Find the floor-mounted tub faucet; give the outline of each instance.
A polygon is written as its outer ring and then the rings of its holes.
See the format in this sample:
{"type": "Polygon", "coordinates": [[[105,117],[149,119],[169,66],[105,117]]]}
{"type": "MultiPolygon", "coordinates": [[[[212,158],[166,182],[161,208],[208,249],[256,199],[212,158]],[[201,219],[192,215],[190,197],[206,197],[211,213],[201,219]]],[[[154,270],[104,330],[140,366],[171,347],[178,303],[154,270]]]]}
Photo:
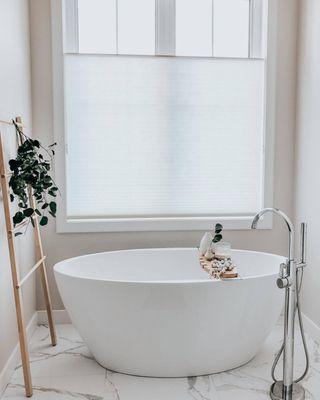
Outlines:
{"type": "MultiPolygon", "coordinates": [[[[294,228],[292,222],[286,214],[277,208],[265,208],[256,214],[252,222],[251,228],[256,230],[259,219],[266,213],[271,212],[280,216],[285,222],[289,232],[288,255],[287,262],[280,266],[279,278],[277,280],[277,287],[285,289],[284,331],[284,340],[283,345],[276,359],[272,373],[274,377],[274,368],[283,350],[284,354],[283,359],[283,381],[276,381],[271,385],[270,396],[273,400],[299,400],[305,398],[305,392],[302,386],[298,383],[302,377],[295,381],[293,377],[294,355],[294,332],[296,305],[299,304],[299,296],[297,284],[297,268],[304,268],[306,264],[305,256],[306,242],[306,223],[301,224],[301,260],[298,265],[294,259],[294,228]]],[[[306,354],[307,366],[303,377],[306,375],[308,367],[308,355],[304,339],[304,344],[306,354]]],[[[304,338],[302,323],[300,316],[300,307],[298,310],[300,326],[304,338]]]]}

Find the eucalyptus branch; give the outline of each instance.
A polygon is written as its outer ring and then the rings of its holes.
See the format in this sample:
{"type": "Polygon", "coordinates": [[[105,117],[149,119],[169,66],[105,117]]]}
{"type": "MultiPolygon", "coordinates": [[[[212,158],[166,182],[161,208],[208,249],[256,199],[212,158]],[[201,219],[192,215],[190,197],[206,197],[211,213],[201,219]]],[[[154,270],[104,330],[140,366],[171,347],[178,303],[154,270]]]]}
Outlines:
{"type": "Polygon", "coordinates": [[[213,243],[217,243],[221,241],[223,238],[222,233],[221,233],[223,229],[223,228],[222,224],[218,223],[215,226],[215,235],[212,241],[213,243]]]}

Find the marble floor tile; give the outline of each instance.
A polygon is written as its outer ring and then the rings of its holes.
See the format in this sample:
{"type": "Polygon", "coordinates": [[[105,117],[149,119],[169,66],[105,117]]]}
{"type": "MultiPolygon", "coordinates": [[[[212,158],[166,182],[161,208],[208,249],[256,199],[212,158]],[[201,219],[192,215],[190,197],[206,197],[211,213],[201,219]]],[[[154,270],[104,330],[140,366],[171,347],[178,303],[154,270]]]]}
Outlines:
{"type": "MultiPolygon", "coordinates": [[[[82,375],[72,376],[51,376],[33,377],[33,386],[37,388],[54,389],[63,392],[81,393],[90,394],[90,393],[102,398],[107,395],[114,392],[113,387],[109,383],[106,378],[106,373],[103,375],[88,375],[80,376],[82,375]]],[[[16,386],[18,387],[23,385],[23,379],[20,379],[15,382],[11,382],[12,386],[16,386]]],[[[112,399],[115,396],[111,396],[112,399]]]]}
{"type": "Polygon", "coordinates": [[[217,394],[209,376],[201,377],[177,378],[151,378],[137,377],[110,372],[107,373],[107,378],[113,387],[116,400],[145,400],[149,399],[156,400],[218,400],[217,394]]]}
{"type": "MultiPolygon", "coordinates": [[[[249,363],[233,370],[207,376],[183,378],[155,378],[135,377],[106,370],[95,361],[79,335],[71,324],[57,325],[58,343],[54,348],[50,344],[50,337],[48,327],[43,325],[38,327],[30,342],[30,353],[34,392],[33,400],[69,400],[73,399],[98,400],[265,400],[269,399],[269,390],[272,381],[270,371],[274,357],[281,345],[283,332],[283,327],[280,322],[275,327],[265,342],[260,351],[249,363]]],[[[320,400],[320,348],[319,344],[306,335],[310,354],[310,372],[303,382],[308,400],[320,400]]],[[[0,400],[20,400],[25,399],[21,364],[18,365],[7,388],[0,400]]],[[[296,347],[295,372],[297,376],[303,371],[305,363],[301,338],[297,333],[296,340],[296,347]]],[[[281,368],[277,368],[277,376],[281,376],[281,368]]]]}
{"type": "MultiPolygon", "coordinates": [[[[105,376],[105,369],[100,366],[93,358],[91,354],[74,328],[70,325],[57,325],[58,342],[56,346],[51,346],[49,331],[46,326],[40,326],[36,331],[30,342],[30,354],[31,370],[33,378],[46,377],[55,377],[100,375],[105,376]]],[[[20,363],[16,368],[12,378],[12,383],[22,383],[22,368],[20,363]]]]}
{"type": "MultiPolygon", "coordinates": [[[[38,386],[34,385],[34,393],[32,399],[37,400],[73,400],[77,399],[82,400],[114,400],[114,397],[112,393],[106,393],[101,396],[98,394],[93,394],[84,392],[65,390],[61,390],[54,388],[50,387],[38,386]]],[[[24,389],[23,385],[19,385],[9,384],[2,398],[4,400],[20,400],[25,399],[24,393],[24,389]]]]}

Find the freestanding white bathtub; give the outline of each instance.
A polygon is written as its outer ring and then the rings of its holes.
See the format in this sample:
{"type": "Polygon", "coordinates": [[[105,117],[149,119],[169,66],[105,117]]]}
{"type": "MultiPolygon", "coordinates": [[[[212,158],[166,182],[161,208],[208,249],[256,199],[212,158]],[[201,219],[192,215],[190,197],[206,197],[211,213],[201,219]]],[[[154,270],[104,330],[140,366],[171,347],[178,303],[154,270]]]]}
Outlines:
{"type": "Polygon", "coordinates": [[[199,265],[197,248],[165,248],[117,251],[82,256],[63,261],[54,266],[55,276],[61,296],[72,321],[97,361],[106,368],[116,371],[136,375],[162,377],[182,377],[215,373],[237,367],[247,362],[256,354],[278,319],[282,306],[283,292],[277,288],[275,283],[280,263],[285,261],[283,257],[275,255],[250,251],[234,250],[232,254],[242,278],[228,281],[212,281],[199,265]]]}

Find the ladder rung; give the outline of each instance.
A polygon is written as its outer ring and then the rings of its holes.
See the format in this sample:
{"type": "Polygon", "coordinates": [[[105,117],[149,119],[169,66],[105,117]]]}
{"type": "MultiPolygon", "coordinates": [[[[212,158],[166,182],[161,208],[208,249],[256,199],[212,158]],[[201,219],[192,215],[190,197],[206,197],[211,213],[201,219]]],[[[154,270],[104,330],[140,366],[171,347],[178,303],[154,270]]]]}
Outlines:
{"type": "Polygon", "coordinates": [[[15,229],[9,230],[9,234],[10,232],[11,234],[16,232],[21,228],[27,224],[29,223],[29,218],[35,219],[35,216],[32,216],[22,222],[18,224],[13,228],[15,229]]]}
{"type": "Polygon", "coordinates": [[[26,220],[16,225],[13,229],[8,232],[13,233],[20,229],[22,227],[26,225],[29,221],[30,220],[26,220]]]}
{"type": "Polygon", "coordinates": [[[11,177],[12,175],[12,173],[8,173],[4,174],[1,174],[1,178],[11,177]]]}
{"type": "MultiPolygon", "coordinates": [[[[0,123],[8,125],[14,125],[14,123],[12,121],[0,120],[0,123]]],[[[16,125],[20,127],[25,127],[25,125],[19,122],[16,122],[15,120],[16,125]]]]}
{"type": "Polygon", "coordinates": [[[18,289],[22,286],[31,275],[42,265],[46,258],[46,256],[45,256],[39,260],[31,269],[22,279],[18,284],[16,287],[18,289]]]}

